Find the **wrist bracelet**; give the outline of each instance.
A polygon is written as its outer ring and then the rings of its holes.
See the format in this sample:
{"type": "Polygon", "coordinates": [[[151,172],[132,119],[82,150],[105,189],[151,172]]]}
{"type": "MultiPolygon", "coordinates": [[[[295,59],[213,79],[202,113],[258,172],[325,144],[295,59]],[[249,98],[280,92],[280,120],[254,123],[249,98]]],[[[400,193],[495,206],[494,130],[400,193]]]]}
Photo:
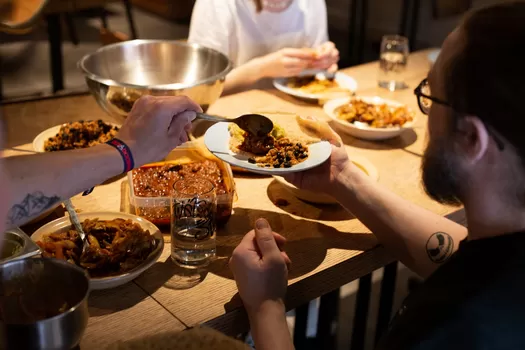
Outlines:
{"type": "Polygon", "coordinates": [[[116,138],[115,138],[105,143],[115,148],[120,154],[123,160],[124,164],[124,168],[123,173],[126,173],[134,168],[134,162],[132,154],[130,148],[122,141],[116,138]]]}

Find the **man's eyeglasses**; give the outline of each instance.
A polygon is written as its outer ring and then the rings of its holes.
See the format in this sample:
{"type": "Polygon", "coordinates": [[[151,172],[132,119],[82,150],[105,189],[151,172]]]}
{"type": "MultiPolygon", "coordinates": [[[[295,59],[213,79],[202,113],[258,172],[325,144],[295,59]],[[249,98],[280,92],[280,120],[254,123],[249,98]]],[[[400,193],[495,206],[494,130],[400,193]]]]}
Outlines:
{"type": "MultiPolygon", "coordinates": [[[[430,111],[433,102],[434,103],[440,104],[450,108],[460,115],[465,115],[465,113],[460,112],[455,109],[451,104],[445,101],[432,96],[431,95],[430,86],[426,77],[418,86],[414,91],[414,93],[418,99],[418,104],[420,109],[423,114],[428,115],[430,111]]],[[[504,145],[500,138],[496,134],[490,125],[485,124],[486,128],[493,138],[499,150],[501,151],[504,149],[504,145]]]]}

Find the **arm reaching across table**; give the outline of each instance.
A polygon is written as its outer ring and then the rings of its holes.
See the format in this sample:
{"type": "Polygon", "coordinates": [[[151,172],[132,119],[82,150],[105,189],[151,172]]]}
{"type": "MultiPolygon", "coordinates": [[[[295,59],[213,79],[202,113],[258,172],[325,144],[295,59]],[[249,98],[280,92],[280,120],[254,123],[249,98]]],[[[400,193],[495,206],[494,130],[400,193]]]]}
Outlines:
{"type": "MultiPolygon", "coordinates": [[[[371,180],[359,169],[352,164],[346,152],[339,136],[332,130],[331,140],[333,147],[331,158],[326,163],[319,167],[303,173],[295,173],[285,177],[288,181],[303,189],[326,192],[335,198],[346,208],[350,211],[377,236],[380,242],[396,254],[400,261],[414,271],[424,277],[428,276],[452,255],[467,234],[466,228],[448,219],[424,209],[400,197],[371,180]]],[[[323,138],[327,139],[326,130],[323,130],[323,138]]]]}
{"type": "MultiPolygon", "coordinates": [[[[21,225],[36,217],[62,200],[68,198],[123,172],[123,161],[118,151],[113,147],[106,144],[102,144],[90,148],[25,156],[9,157],[2,160],[4,166],[10,179],[10,193],[6,225],[9,227],[21,225]]],[[[145,96],[137,101],[116,137],[130,148],[135,167],[162,159],[174,148],[187,141],[187,130],[197,111],[202,111],[198,105],[186,97],[157,97],[145,96]]]]}

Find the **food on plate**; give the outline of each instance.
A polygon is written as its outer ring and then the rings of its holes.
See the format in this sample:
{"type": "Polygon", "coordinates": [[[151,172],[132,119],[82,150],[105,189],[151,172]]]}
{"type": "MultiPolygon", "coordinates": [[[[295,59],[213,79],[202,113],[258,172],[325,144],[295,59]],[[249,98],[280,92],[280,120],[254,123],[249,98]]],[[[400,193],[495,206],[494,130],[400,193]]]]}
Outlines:
{"type": "Polygon", "coordinates": [[[107,142],[115,137],[119,129],[118,127],[107,123],[101,120],[95,121],[81,121],[63,124],[58,133],[44,142],[44,150],[49,152],[91,147],[98,144],[107,142]]]}
{"type": "Polygon", "coordinates": [[[283,128],[274,123],[274,129],[267,135],[256,135],[240,130],[237,125],[232,124],[229,128],[231,137],[230,148],[234,152],[249,155],[248,162],[262,167],[273,168],[289,168],[302,162],[308,158],[308,149],[307,142],[301,142],[288,137],[283,128]]]}
{"type": "Polygon", "coordinates": [[[297,90],[301,92],[309,94],[313,94],[341,92],[348,91],[348,89],[343,88],[333,79],[320,79],[315,76],[307,76],[303,77],[295,77],[288,79],[287,83],[287,87],[297,90]]]}
{"type": "Polygon", "coordinates": [[[202,178],[209,180],[214,186],[218,198],[217,209],[217,223],[220,225],[228,220],[231,215],[232,207],[231,199],[233,194],[231,189],[229,189],[225,181],[225,174],[217,162],[213,160],[203,160],[186,163],[176,162],[169,162],[158,165],[153,164],[143,166],[132,171],[132,180],[133,192],[136,197],[164,197],[168,199],[166,204],[151,207],[143,206],[139,207],[137,214],[147,218],[151,221],[158,224],[170,224],[170,213],[169,198],[172,184],[181,179],[202,178]]]}
{"type": "Polygon", "coordinates": [[[297,116],[296,120],[301,130],[306,134],[312,137],[318,138],[322,140],[331,142],[333,144],[338,147],[342,145],[342,141],[339,135],[333,131],[330,127],[327,122],[318,119],[314,117],[305,117],[297,116]]]}
{"type": "Polygon", "coordinates": [[[87,219],[81,223],[90,245],[86,251],[82,253],[82,241],[77,231],[71,228],[64,232],[53,233],[45,235],[37,243],[41,248],[43,256],[65,260],[88,270],[91,277],[104,277],[121,274],[133,269],[142,263],[156,247],[155,239],[148,230],[143,230],[139,224],[129,220],[119,218],[111,220],[87,219]]]}
{"type": "Polygon", "coordinates": [[[380,128],[399,127],[413,120],[414,116],[412,112],[405,106],[394,106],[384,103],[377,104],[366,102],[358,98],[353,98],[350,102],[341,106],[336,108],[334,112],[337,118],[351,123],[358,122],[365,123],[374,128],[380,128]]]}

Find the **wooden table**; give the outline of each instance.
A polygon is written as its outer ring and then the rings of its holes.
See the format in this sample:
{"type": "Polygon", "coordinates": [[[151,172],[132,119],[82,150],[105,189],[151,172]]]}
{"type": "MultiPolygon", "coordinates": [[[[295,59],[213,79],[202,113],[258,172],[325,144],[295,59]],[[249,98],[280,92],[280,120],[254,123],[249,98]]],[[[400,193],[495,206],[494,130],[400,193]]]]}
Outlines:
{"type": "MultiPolygon", "coordinates": [[[[394,261],[364,225],[339,206],[316,206],[297,200],[270,177],[236,176],[238,200],[234,205],[234,214],[226,227],[218,233],[218,259],[209,269],[200,275],[185,276],[170,260],[170,236],[165,234],[166,247],[158,263],[132,283],[114,290],[93,293],[90,300],[91,319],[83,344],[107,344],[118,339],[130,339],[168,329],[181,329],[201,324],[206,324],[230,334],[236,334],[249,328],[227,261],[232,251],[257,218],[266,217],[275,230],[288,238],[287,253],[293,261],[287,298],[287,308],[292,309],[394,261]],[[278,198],[290,203],[282,208],[274,204],[278,198]]],[[[427,117],[420,113],[412,90],[428,72],[427,52],[419,52],[410,57],[406,80],[411,89],[395,92],[390,92],[376,88],[377,62],[345,70],[358,81],[360,95],[377,95],[402,101],[418,112],[418,118],[414,129],[393,140],[373,143],[344,137],[350,154],[358,154],[368,158],[379,170],[381,184],[407,199],[440,215],[448,215],[454,212],[453,219],[459,222],[464,221],[462,212],[436,203],[426,196],[420,185],[420,164],[425,142],[427,117]]],[[[87,96],[5,106],[3,110],[7,121],[10,140],[24,138],[17,135],[37,119],[41,122],[51,116],[57,120],[62,113],[67,120],[97,118],[103,115],[91,97],[87,96]]],[[[265,111],[290,112],[327,118],[320,107],[298,101],[273,90],[247,92],[222,98],[210,107],[210,113],[233,116],[248,112],[265,111]]],[[[73,203],[82,211],[129,211],[127,180],[121,179],[112,183],[96,187],[92,195],[73,197],[73,203]]],[[[279,123],[285,126],[293,124],[293,117],[280,117],[279,123]]]]}

